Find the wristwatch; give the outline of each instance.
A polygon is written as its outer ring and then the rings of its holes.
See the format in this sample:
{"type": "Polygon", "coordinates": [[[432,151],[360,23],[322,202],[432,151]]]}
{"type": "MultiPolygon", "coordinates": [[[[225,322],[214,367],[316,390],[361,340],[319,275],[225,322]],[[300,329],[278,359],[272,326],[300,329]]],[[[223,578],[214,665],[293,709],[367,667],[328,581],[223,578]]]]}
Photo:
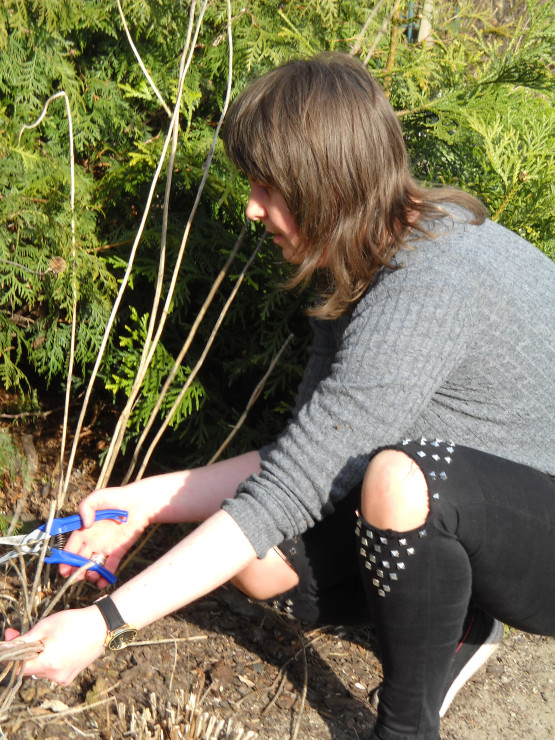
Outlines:
{"type": "Polygon", "coordinates": [[[108,595],[104,595],[94,602],[99,609],[106,623],[108,631],[104,645],[104,647],[113,650],[119,650],[127,646],[135,640],[137,633],[137,629],[129,625],[125,622],[113,601],[108,595]]]}

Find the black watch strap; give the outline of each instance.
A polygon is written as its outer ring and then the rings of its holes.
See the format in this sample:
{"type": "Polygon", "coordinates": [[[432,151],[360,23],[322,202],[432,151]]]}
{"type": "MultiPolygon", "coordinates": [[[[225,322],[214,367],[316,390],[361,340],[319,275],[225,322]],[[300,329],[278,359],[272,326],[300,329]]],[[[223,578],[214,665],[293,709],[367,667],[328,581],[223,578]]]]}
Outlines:
{"type": "Polygon", "coordinates": [[[109,633],[121,627],[126,626],[126,622],[122,617],[115,604],[109,595],[104,595],[94,602],[94,603],[99,609],[106,623],[109,633]]]}

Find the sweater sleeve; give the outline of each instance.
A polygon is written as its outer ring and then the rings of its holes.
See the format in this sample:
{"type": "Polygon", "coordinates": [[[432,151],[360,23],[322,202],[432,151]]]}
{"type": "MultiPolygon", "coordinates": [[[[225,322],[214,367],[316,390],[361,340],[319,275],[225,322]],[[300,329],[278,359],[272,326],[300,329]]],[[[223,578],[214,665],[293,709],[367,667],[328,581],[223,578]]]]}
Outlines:
{"type": "Polygon", "coordinates": [[[386,271],[358,305],[345,329],[332,363],[263,461],[261,474],[250,478],[239,487],[236,497],[225,501],[223,507],[238,523],[260,557],[284,539],[304,531],[333,510],[335,504],[362,480],[371,451],[383,445],[396,442],[411,425],[457,364],[472,333],[472,294],[459,273],[445,261],[441,267],[432,258],[422,259],[422,249],[408,254],[407,265],[398,271],[386,271]]]}

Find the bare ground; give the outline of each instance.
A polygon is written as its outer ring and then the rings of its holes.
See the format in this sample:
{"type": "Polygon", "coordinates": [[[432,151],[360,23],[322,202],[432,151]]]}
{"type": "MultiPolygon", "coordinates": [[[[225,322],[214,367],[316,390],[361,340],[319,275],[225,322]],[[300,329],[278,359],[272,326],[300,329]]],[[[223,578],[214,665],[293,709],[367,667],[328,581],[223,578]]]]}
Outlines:
{"type": "MultiPolygon", "coordinates": [[[[53,740],[59,738],[199,738],[210,740],[285,740],[291,738],[323,740],[361,740],[368,737],[376,717],[368,702],[369,692],[380,683],[381,669],[375,654],[371,630],[362,628],[315,628],[297,623],[245,598],[228,586],[141,632],[141,643],[116,654],[105,655],[68,687],[59,687],[44,680],[25,679],[0,716],[0,738],[53,740]]],[[[443,740],[553,740],[555,736],[555,640],[507,629],[501,648],[457,696],[441,725],[443,740]]],[[[37,451],[33,485],[26,495],[25,515],[40,518],[45,516],[51,496],[51,480],[55,472],[58,443],[56,436],[34,426],[26,443],[27,454],[37,451]]],[[[18,626],[21,610],[21,585],[13,570],[1,569],[0,574],[0,606],[4,625],[18,626]]],[[[124,580],[168,548],[181,532],[162,528],[119,577],[124,580]]],[[[93,449],[88,447],[73,475],[70,498],[72,507],[93,488],[96,464],[93,449]]],[[[18,485],[5,485],[0,492],[0,512],[9,512],[24,493],[18,485]]],[[[99,593],[88,585],[72,592],[66,601],[72,605],[89,604],[99,593]]],[[[9,674],[0,687],[0,708],[8,695],[9,674]]]]}

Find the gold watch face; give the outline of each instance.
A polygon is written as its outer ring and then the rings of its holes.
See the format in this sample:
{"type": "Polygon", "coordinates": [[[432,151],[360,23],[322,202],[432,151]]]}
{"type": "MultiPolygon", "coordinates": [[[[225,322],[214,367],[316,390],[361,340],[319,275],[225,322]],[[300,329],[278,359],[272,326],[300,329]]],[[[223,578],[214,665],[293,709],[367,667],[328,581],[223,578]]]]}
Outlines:
{"type": "Polygon", "coordinates": [[[137,630],[131,627],[125,625],[113,631],[109,636],[107,646],[110,650],[119,650],[125,647],[134,641],[137,634],[137,630]]]}

